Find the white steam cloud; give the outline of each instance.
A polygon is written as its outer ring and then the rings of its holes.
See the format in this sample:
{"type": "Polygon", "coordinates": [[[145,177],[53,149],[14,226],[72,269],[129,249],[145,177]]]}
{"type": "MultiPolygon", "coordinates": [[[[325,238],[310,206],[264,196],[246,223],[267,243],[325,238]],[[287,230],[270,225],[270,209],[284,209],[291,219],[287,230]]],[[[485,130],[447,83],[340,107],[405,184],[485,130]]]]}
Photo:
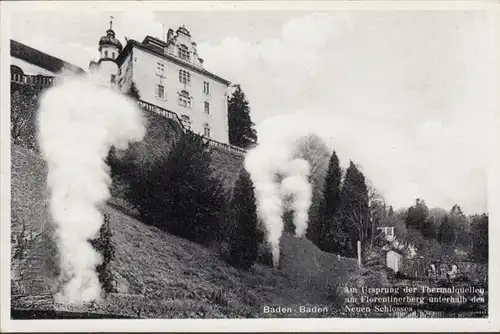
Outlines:
{"type": "MultiPolygon", "coordinates": [[[[266,229],[266,239],[271,248],[274,266],[278,267],[280,252],[280,240],[284,227],[283,217],[284,210],[289,209],[293,210],[293,222],[295,226],[295,233],[296,237],[302,237],[307,230],[308,220],[308,211],[312,198],[312,189],[308,179],[310,169],[309,162],[299,157],[296,151],[297,143],[299,139],[311,133],[311,129],[307,127],[307,123],[302,123],[300,127],[290,126],[291,116],[278,116],[268,120],[258,128],[259,138],[259,145],[248,152],[245,161],[245,168],[250,174],[254,184],[258,217],[263,222],[266,229]]],[[[300,121],[294,124],[300,125],[300,121]]]]}
{"type": "Polygon", "coordinates": [[[120,93],[99,85],[87,77],[72,77],[66,76],[44,94],[41,100],[39,119],[39,140],[41,149],[48,166],[47,184],[50,190],[50,209],[56,229],[57,244],[60,256],[61,281],[62,285],[56,297],[58,301],[77,303],[100,299],[101,289],[95,268],[102,262],[100,254],[96,252],[90,244],[89,239],[95,238],[103,222],[100,206],[110,197],[109,187],[110,183],[109,168],[105,162],[110,148],[125,149],[130,142],[141,141],[145,134],[145,127],[141,112],[134,104],[120,93]]]}

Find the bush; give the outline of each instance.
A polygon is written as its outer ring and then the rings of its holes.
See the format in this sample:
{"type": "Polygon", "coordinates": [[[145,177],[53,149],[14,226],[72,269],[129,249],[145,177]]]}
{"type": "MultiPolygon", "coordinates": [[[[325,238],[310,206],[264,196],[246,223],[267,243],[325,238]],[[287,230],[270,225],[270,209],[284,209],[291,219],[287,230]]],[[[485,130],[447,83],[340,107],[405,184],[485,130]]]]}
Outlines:
{"type": "Polygon", "coordinates": [[[153,225],[177,235],[203,244],[220,239],[222,221],[227,200],[227,194],[220,179],[212,177],[212,171],[210,167],[211,157],[207,144],[203,142],[203,138],[189,131],[181,137],[173,146],[170,152],[165,148],[163,155],[149,164],[135,164],[133,172],[127,172],[125,176],[128,187],[125,197],[138,211],[144,222],[153,225]]]}
{"type": "Polygon", "coordinates": [[[110,220],[108,215],[104,215],[104,222],[100,229],[98,238],[90,241],[92,245],[101,255],[103,260],[101,264],[95,268],[98,273],[98,277],[104,291],[108,293],[115,291],[113,281],[113,276],[110,268],[110,264],[113,260],[115,255],[115,249],[114,245],[112,241],[112,233],[110,225],[110,220]]]}

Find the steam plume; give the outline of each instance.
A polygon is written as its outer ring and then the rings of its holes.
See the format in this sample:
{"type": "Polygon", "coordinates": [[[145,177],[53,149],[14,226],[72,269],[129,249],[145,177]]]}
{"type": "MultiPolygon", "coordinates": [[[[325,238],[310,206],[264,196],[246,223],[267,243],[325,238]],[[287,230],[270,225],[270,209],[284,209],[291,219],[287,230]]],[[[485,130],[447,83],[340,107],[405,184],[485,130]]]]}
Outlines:
{"type": "Polygon", "coordinates": [[[280,116],[268,121],[259,127],[260,144],[248,152],[245,161],[245,168],[250,174],[254,184],[258,216],[263,222],[266,229],[266,239],[271,248],[274,267],[279,266],[280,240],[284,226],[282,216],[284,211],[287,207],[294,210],[293,220],[295,227],[295,232],[297,237],[303,236],[307,230],[308,218],[308,210],[311,203],[312,191],[308,178],[310,166],[306,160],[296,157],[295,149],[298,139],[308,134],[308,129],[303,125],[289,132],[289,117],[280,116]],[[284,129],[283,124],[288,124],[284,129]]]}
{"type": "Polygon", "coordinates": [[[47,184],[50,190],[50,210],[56,229],[57,244],[59,250],[62,287],[56,296],[56,300],[75,303],[100,299],[101,288],[95,268],[102,261],[100,255],[93,249],[88,240],[95,238],[103,222],[103,218],[99,208],[110,196],[109,187],[111,180],[108,166],[104,162],[112,145],[119,149],[125,149],[130,142],[141,141],[145,133],[145,127],[141,112],[134,104],[121,94],[105,87],[101,87],[95,82],[86,77],[73,77],[65,76],[43,95],[40,105],[40,112],[38,121],[40,146],[48,166],[47,184]]]}

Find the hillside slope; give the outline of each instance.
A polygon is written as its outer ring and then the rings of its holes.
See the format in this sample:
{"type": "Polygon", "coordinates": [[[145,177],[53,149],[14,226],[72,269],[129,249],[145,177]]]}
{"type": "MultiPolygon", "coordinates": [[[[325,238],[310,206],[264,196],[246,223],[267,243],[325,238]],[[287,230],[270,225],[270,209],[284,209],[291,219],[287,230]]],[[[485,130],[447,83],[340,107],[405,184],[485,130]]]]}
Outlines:
{"type": "MultiPolygon", "coordinates": [[[[217,252],[184,239],[179,238],[144,224],[107,205],[104,209],[110,216],[117,256],[111,266],[117,278],[119,291],[122,298],[121,311],[137,316],[151,318],[184,318],[256,317],[277,316],[262,313],[263,305],[311,305],[330,304],[329,296],[333,294],[332,288],[344,280],[354,266],[353,260],[340,260],[334,255],[321,252],[308,240],[287,236],[282,239],[283,260],[279,270],[257,264],[249,271],[240,271],[229,266],[221,260],[217,252]]],[[[32,229],[39,230],[50,225],[45,184],[46,169],[43,160],[35,154],[17,146],[12,146],[12,215],[19,218],[11,223],[13,231],[18,230],[19,220],[25,220],[32,229]]],[[[53,266],[44,266],[42,271],[39,263],[33,260],[55,261],[54,246],[48,229],[48,237],[27,255],[28,263],[33,265],[28,270],[36,280],[19,280],[20,291],[26,291],[26,285],[38,284],[38,289],[30,293],[35,296],[49,294],[58,270],[53,266]]],[[[29,268],[25,264],[22,268],[13,266],[13,271],[29,268]]],[[[291,316],[308,316],[303,314],[294,314],[291,316]]]]}

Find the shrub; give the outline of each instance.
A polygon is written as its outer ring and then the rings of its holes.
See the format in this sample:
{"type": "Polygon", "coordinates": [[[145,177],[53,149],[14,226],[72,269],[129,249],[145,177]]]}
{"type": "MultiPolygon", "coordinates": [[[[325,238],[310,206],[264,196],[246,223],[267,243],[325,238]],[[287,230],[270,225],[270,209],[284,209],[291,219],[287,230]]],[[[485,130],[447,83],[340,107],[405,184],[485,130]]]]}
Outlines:
{"type": "Polygon", "coordinates": [[[148,164],[135,164],[134,171],[126,173],[125,177],[128,187],[125,197],[138,211],[142,220],[146,223],[157,226],[174,234],[201,243],[207,243],[213,240],[219,239],[221,222],[224,211],[227,194],[220,179],[212,177],[212,171],[210,167],[211,155],[207,144],[203,142],[203,138],[193,133],[187,132],[175,143],[170,151],[166,147],[163,155],[148,164]]]}
{"type": "Polygon", "coordinates": [[[113,281],[113,276],[110,268],[110,264],[113,260],[115,255],[115,248],[112,239],[113,234],[111,230],[110,223],[109,215],[105,214],[104,217],[104,222],[100,229],[98,238],[91,240],[91,243],[96,250],[101,254],[103,260],[101,264],[95,268],[98,273],[98,277],[104,291],[108,293],[115,291],[113,281]]]}

